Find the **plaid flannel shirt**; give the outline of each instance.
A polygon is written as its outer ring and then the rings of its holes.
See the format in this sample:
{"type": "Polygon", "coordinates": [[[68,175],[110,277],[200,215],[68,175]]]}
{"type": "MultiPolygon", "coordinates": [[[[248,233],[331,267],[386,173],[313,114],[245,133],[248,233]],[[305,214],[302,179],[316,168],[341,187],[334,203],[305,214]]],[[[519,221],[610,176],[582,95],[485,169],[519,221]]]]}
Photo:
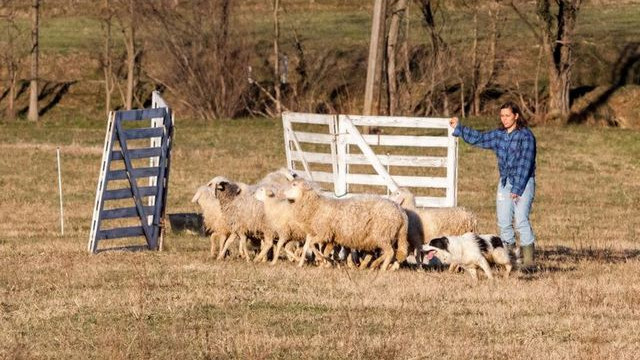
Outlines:
{"type": "Polygon", "coordinates": [[[529,179],[535,176],[536,138],[528,127],[517,129],[509,133],[504,129],[497,129],[483,132],[458,124],[452,136],[458,136],[471,145],[486,149],[490,149],[494,151],[498,159],[498,166],[502,185],[505,186],[507,179],[512,185],[512,193],[521,196],[529,179]]]}

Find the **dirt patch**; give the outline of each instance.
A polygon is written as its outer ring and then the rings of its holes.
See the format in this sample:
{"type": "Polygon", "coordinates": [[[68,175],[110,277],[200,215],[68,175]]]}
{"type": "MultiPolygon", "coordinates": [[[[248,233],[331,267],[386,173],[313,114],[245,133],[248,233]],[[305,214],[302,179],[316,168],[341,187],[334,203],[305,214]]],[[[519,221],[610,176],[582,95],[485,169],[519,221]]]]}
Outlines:
{"type": "Polygon", "coordinates": [[[611,88],[606,86],[601,86],[596,88],[574,102],[571,108],[572,113],[571,118],[573,122],[582,123],[592,125],[609,126],[630,129],[640,129],[640,86],[636,85],[628,85],[612,91],[611,88]]]}

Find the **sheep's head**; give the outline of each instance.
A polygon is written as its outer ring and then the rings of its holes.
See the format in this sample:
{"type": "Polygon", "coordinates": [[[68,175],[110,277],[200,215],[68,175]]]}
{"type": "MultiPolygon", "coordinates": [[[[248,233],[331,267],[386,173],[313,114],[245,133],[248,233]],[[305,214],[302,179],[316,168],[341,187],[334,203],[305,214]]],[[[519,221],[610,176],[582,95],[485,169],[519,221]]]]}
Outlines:
{"type": "Polygon", "coordinates": [[[233,198],[237,196],[241,193],[241,188],[237,185],[231,182],[225,181],[221,181],[215,185],[215,197],[219,199],[222,198],[233,198]]]}
{"type": "Polygon", "coordinates": [[[286,180],[292,181],[301,177],[293,170],[288,169],[283,167],[278,170],[278,172],[285,176],[288,179],[286,180]]]}
{"type": "Polygon", "coordinates": [[[312,191],[313,189],[311,185],[306,181],[302,179],[296,179],[290,183],[289,187],[285,190],[284,194],[287,199],[294,201],[299,200],[303,196],[305,192],[312,191]]]}
{"type": "Polygon", "coordinates": [[[400,188],[391,195],[390,199],[404,208],[411,208],[416,206],[415,202],[415,198],[414,194],[409,191],[408,189],[404,188],[400,188]]]}
{"type": "Polygon", "coordinates": [[[197,190],[193,197],[191,201],[193,203],[198,203],[202,196],[206,195],[210,190],[210,188],[206,186],[200,186],[197,190]]]}
{"type": "Polygon", "coordinates": [[[275,197],[275,193],[272,188],[265,187],[261,187],[255,192],[254,197],[258,200],[264,202],[267,198],[271,198],[275,197]]]}
{"type": "Polygon", "coordinates": [[[216,176],[208,182],[206,186],[211,188],[214,189],[218,183],[223,182],[229,182],[231,181],[227,178],[223,176],[216,176]]]}

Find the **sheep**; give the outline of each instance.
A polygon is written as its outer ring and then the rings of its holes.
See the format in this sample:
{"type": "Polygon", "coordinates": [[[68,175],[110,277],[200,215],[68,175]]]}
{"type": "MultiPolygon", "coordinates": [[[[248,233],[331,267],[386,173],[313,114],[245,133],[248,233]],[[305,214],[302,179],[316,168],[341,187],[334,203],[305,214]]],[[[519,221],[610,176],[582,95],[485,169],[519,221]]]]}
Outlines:
{"type": "MultiPolygon", "coordinates": [[[[241,248],[244,247],[245,257],[248,261],[250,259],[246,247],[248,236],[257,236],[262,238],[262,245],[260,253],[254,259],[255,262],[266,260],[266,255],[273,245],[273,240],[277,234],[269,225],[266,220],[264,210],[264,206],[254,197],[252,193],[243,190],[245,187],[229,181],[219,181],[215,186],[215,196],[220,202],[221,208],[228,220],[232,233],[236,234],[240,239],[241,248]]],[[[229,238],[220,253],[224,254],[231,242],[229,238]]]]}
{"type": "Polygon", "coordinates": [[[257,183],[257,187],[273,185],[278,186],[283,186],[288,185],[289,182],[299,177],[295,171],[283,167],[279,169],[268,174],[261,180],[257,183]]]}
{"type": "MultiPolygon", "coordinates": [[[[191,202],[196,203],[200,206],[203,212],[204,226],[207,231],[211,232],[210,239],[211,240],[210,251],[211,256],[215,256],[216,249],[222,249],[226,240],[231,234],[231,230],[222,211],[219,201],[215,196],[213,190],[210,186],[200,186],[197,190],[192,199],[191,202]]],[[[227,180],[223,177],[216,177],[208,183],[208,185],[217,183],[217,182],[227,180]]]]}
{"type": "Polygon", "coordinates": [[[282,197],[277,196],[276,192],[278,189],[272,186],[261,186],[254,194],[255,198],[264,204],[264,213],[269,224],[277,233],[278,239],[271,264],[273,265],[277,263],[282,247],[290,241],[294,241],[301,242],[305,240],[305,233],[300,224],[296,222],[293,212],[293,207],[287,200],[282,197]]]}
{"type": "MultiPolygon", "coordinates": [[[[468,232],[477,232],[477,219],[474,213],[462,207],[440,208],[417,208],[414,195],[408,189],[400,188],[395,193],[392,199],[406,210],[409,222],[409,231],[408,229],[410,249],[420,249],[422,245],[435,238],[448,235],[461,235],[468,232]]],[[[416,251],[416,259],[419,266],[422,262],[421,251],[416,251]]]]}
{"type": "MultiPolygon", "coordinates": [[[[381,264],[381,269],[386,270],[395,256],[393,245],[397,244],[396,258],[399,263],[406,259],[408,245],[407,240],[407,217],[400,206],[389,200],[375,196],[364,196],[338,200],[322,196],[307,182],[300,178],[291,182],[289,186],[285,191],[285,196],[292,201],[296,220],[300,223],[307,234],[303,250],[303,255],[313,244],[329,241],[352,249],[370,251],[381,249],[382,255],[372,263],[371,267],[375,268],[381,264]]],[[[304,256],[298,266],[304,266],[304,256]]]]}
{"type": "MultiPolygon", "coordinates": [[[[229,230],[231,225],[227,224],[228,219],[221,209],[218,199],[215,198],[215,187],[217,183],[224,181],[229,182],[228,179],[222,176],[217,176],[210,180],[206,186],[198,189],[192,200],[201,206],[205,220],[205,227],[212,232],[211,239],[211,250],[212,256],[216,249],[216,243],[219,242],[220,253],[218,259],[223,258],[228,248],[237,236],[229,230]]],[[[249,195],[254,193],[257,187],[261,184],[277,184],[282,185],[287,183],[298,176],[294,171],[283,168],[277,170],[266,175],[259,183],[259,185],[249,185],[242,183],[236,183],[241,189],[243,193],[249,195]]],[[[248,257],[247,243],[241,240],[239,245],[240,247],[240,255],[248,257]]]]}

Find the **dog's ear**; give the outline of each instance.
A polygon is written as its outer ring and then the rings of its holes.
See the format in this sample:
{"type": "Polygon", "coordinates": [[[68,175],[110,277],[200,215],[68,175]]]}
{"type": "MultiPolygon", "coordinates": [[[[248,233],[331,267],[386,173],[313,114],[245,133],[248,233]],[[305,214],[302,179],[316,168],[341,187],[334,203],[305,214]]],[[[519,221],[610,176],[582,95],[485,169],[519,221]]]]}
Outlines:
{"type": "Polygon", "coordinates": [[[443,250],[448,250],[449,241],[447,237],[442,237],[438,238],[435,238],[431,240],[430,239],[429,245],[436,248],[443,250]]]}
{"type": "Polygon", "coordinates": [[[490,242],[494,249],[495,248],[499,248],[503,247],[503,243],[501,238],[498,236],[494,235],[490,237],[490,242]]]}

